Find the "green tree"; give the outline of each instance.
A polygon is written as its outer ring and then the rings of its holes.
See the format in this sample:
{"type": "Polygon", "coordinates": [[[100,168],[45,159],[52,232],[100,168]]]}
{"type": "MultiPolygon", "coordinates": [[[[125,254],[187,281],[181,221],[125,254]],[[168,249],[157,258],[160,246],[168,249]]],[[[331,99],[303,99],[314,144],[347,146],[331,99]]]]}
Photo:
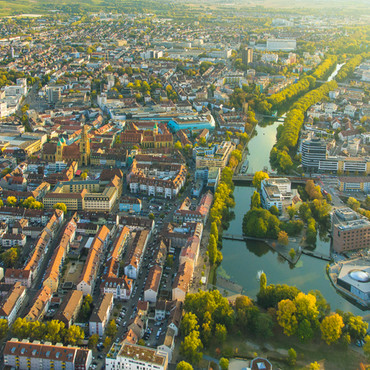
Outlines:
{"type": "Polygon", "coordinates": [[[289,252],[289,256],[291,259],[292,261],[296,256],[296,252],[294,248],[291,248],[289,252]]]}
{"type": "Polygon", "coordinates": [[[294,206],[288,206],[286,209],[287,212],[289,216],[290,220],[292,220],[296,213],[296,210],[294,206]]]}
{"type": "Polygon", "coordinates": [[[222,357],[219,362],[221,369],[222,370],[228,370],[229,366],[229,360],[226,358],[222,357]]]}
{"type": "Polygon", "coordinates": [[[67,206],[63,203],[56,203],[55,205],[54,203],[53,209],[59,209],[63,211],[65,215],[67,212],[67,206]]]}
{"type": "Polygon", "coordinates": [[[180,352],[185,358],[187,360],[191,363],[197,365],[201,359],[203,355],[203,353],[199,351],[203,348],[203,347],[202,343],[199,337],[200,335],[198,331],[194,330],[187,336],[186,336],[180,346],[180,352]]]}
{"type": "Polygon", "coordinates": [[[189,335],[193,330],[198,330],[199,328],[198,321],[196,315],[190,312],[187,313],[186,312],[182,319],[180,329],[181,327],[181,333],[183,337],[185,337],[189,335]]]}
{"type": "Polygon", "coordinates": [[[258,171],[256,172],[255,172],[252,183],[255,188],[257,188],[257,190],[260,190],[261,188],[261,184],[262,180],[270,178],[269,177],[269,176],[266,172],[262,171],[258,171]]]}
{"type": "Polygon", "coordinates": [[[207,248],[210,264],[213,265],[217,262],[217,257],[218,253],[217,244],[215,237],[213,234],[210,234],[209,239],[208,248],[207,248]]]}
{"type": "Polygon", "coordinates": [[[97,334],[93,334],[89,337],[88,344],[89,349],[96,349],[96,347],[98,343],[99,339],[99,335],[97,334]]]}
{"type": "Polygon", "coordinates": [[[217,340],[221,343],[224,343],[226,340],[227,334],[227,330],[225,326],[226,325],[220,324],[216,324],[215,329],[215,336],[217,340]]]}
{"type": "Polygon", "coordinates": [[[106,335],[112,338],[117,334],[118,328],[117,330],[117,325],[114,319],[112,319],[108,324],[106,330],[106,335]]]}
{"type": "Polygon", "coordinates": [[[263,272],[260,277],[260,292],[264,292],[266,290],[267,280],[266,274],[263,272]]]}
{"type": "Polygon", "coordinates": [[[110,347],[111,343],[111,338],[107,336],[106,336],[103,343],[104,348],[107,349],[110,347]]]}
{"type": "Polygon", "coordinates": [[[254,192],[251,199],[251,208],[260,208],[261,206],[261,201],[259,192],[255,191],[254,192]]]}
{"type": "Polygon", "coordinates": [[[5,319],[0,319],[0,339],[6,338],[4,337],[7,335],[8,331],[8,321],[5,319]]]}
{"type": "Polygon", "coordinates": [[[184,361],[182,361],[178,363],[176,367],[176,370],[193,370],[193,369],[192,365],[184,361]]]}
{"type": "Polygon", "coordinates": [[[13,247],[2,253],[1,252],[0,258],[3,262],[6,268],[7,267],[11,268],[15,267],[18,261],[19,257],[19,252],[17,248],[13,247]]]}
{"type": "Polygon", "coordinates": [[[342,333],[342,329],[344,326],[343,320],[341,316],[336,313],[334,313],[329,316],[326,316],[322,321],[320,325],[321,335],[322,333],[322,339],[329,345],[338,341],[342,333]]]}
{"type": "Polygon", "coordinates": [[[294,366],[296,363],[297,359],[297,355],[296,351],[292,348],[291,347],[288,351],[288,361],[289,365],[294,366]]]}
{"type": "Polygon", "coordinates": [[[363,346],[363,350],[365,355],[366,355],[369,360],[370,358],[370,337],[368,334],[365,338],[365,342],[363,346]]]}
{"type": "Polygon", "coordinates": [[[155,219],[155,215],[152,213],[151,213],[148,215],[149,219],[154,220],[155,219]]]}

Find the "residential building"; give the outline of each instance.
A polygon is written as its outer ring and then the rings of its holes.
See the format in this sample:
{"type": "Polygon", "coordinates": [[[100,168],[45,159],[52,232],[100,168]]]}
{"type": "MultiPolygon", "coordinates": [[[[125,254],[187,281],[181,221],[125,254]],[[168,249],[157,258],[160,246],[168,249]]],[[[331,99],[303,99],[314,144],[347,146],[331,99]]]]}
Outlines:
{"type": "Polygon", "coordinates": [[[148,230],[141,230],[137,231],[129,251],[125,262],[124,272],[127,277],[131,279],[137,279],[139,271],[141,267],[142,261],[150,235],[148,230]]]}
{"type": "Polygon", "coordinates": [[[100,265],[100,261],[103,251],[108,243],[110,230],[104,225],[99,229],[90,246],[88,254],[84,267],[77,284],[77,289],[83,292],[84,296],[93,292],[95,285],[97,273],[100,265]]]}
{"type": "Polygon", "coordinates": [[[4,363],[5,367],[15,368],[20,370],[35,369],[54,369],[59,370],[64,369],[66,370],[89,369],[92,359],[92,354],[91,350],[77,347],[65,346],[59,343],[53,345],[49,342],[41,344],[39,341],[30,342],[27,340],[18,341],[17,339],[12,339],[6,342],[4,349],[4,363]]]}
{"type": "Polygon", "coordinates": [[[67,328],[71,326],[75,321],[82,305],[83,299],[83,293],[77,290],[73,290],[66,295],[63,299],[62,305],[60,307],[55,317],[55,319],[60,321],[64,323],[67,328]]]}
{"type": "Polygon", "coordinates": [[[123,345],[113,345],[106,358],[105,366],[106,365],[106,370],[167,370],[168,366],[168,353],[159,350],[155,350],[147,347],[126,343],[121,344],[123,345]]]}
{"type": "Polygon", "coordinates": [[[90,336],[97,333],[100,337],[103,336],[106,327],[109,321],[113,308],[113,298],[114,298],[112,293],[105,293],[101,298],[94,308],[89,321],[89,332],[90,336]]]}
{"type": "Polygon", "coordinates": [[[189,289],[191,283],[194,270],[193,263],[187,261],[179,266],[179,269],[173,283],[172,288],[172,300],[177,300],[183,302],[185,301],[185,297],[189,289]]]}
{"type": "Polygon", "coordinates": [[[9,327],[13,323],[17,316],[18,312],[21,307],[25,297],[26,290],[25,286],[22,286],[20,282],[16,282],[11,289],[8,294],[1,303],[0,308],[0,318],[8,321],[9,327]]]}
{"type": "Polygon", "coordinates": [[[294,39],[267,39],[266,49],[270,51],[279,51],[277,50],[286,51],[291,51],[296,49],[296,40],[294,39]]]}
{"type": "Polygon", "coordinates": [[[43,286],[37,293],[29,310],[25,317],[26,321],[35,321],[42,320],[43,317],[49,308],[52,296],[52,290],[47,286],[43,286]]]}
{"type": "Polygon", "coordinates": [[[157,300],[157,296],[159,291],[159,287],[162,274],[162,267],[161,267],[157,265],[153,265],[149,270],[146,282],[144,289],[144,301],[149,301],[147,302],[155,303],[157,300]]]}
{"type": "Polygon", "coordinates": [[[253,48],[247,47],[242,50],[242,63],[247,66],[248,64],[253,63],[253,48]]]}
{"type": "Polygon", "coordinates": [[[190,222],[203,222],[203,224],[206,224],[210,210],[213,200],[213,194],[209,191],[203,195],[199,204],[195,209],[191,210],[191,201],[189,198],[185,198],[179,209],[175,211],[173,216],[175,222],[179,223],[190,222]]]}
{"type": "Polygon", "coordinates": [[[134,159],[130,172],[127,176],[127,182],[132,193],[138,193],[140,192],[152,196],[163,197],[169,199],[176,197],[184,185],[186,180],[187,170],[185,166],[181,164],[173,164],[157,163],[152,165],[141,163],[139,163],[134,159]]]}

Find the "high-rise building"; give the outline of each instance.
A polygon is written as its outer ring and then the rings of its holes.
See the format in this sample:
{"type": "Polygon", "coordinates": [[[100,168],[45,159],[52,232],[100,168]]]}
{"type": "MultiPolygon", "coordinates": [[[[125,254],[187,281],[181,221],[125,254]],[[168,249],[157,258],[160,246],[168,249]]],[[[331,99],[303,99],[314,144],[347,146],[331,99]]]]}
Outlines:
{"type": "Polygon", "coordinates": [[[304,169],[313,170],[318,170],[319,166],[320,160],[325,160],[327,155],[327,145],[325,141],[319,138],[314,138],[310,139],[302,141],[302,165],[304,169]]]}
{"type": "Polygon", "coordinates": [[[245,65],[247,65],[253,62],[253,49],[248,47],[249,48],[244,48],[242,51],[242,63],[245,65]]]}

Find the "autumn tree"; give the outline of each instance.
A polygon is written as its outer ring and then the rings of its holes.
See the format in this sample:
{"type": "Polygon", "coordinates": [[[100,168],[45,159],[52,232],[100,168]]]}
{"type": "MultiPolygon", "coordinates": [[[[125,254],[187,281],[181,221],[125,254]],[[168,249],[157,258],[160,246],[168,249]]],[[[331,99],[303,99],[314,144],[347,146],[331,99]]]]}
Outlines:
{"type": "Polygon", "coordinates": [[[183,317],[181,323],[181,333],[183,337],[185,337],[190,334],[193,330],[198,330],[199,328],[198,321],[196,315],[190,312],[187,312],[183,317]]]}
{"type": "Polygon", "coordinates": [[[322,333],[322,339],[329,345],[338,341],[342,333],[342,329],[344,326],[343,320],[341,316],[336,313],[334,313],[329,316],[326,316],[322,321],[320,325],[321,335],[322,333]]]}
{"type": "Polygon", "coordinates": [[[17,264],[19,257],[19,252],[17,248],[13,247],[2,253],[1,252],[0,258],[3,262],[5,266],[6,267],[13,268],[17,264]]]}
{"type": "Polygon", "coordinates": [[[184,361],[182,361],[178,363],[176,367],[176,370],[193,370],[193,369],[192,365],[184,361]]]}
{"type": "Polygon", "coordinates": [[[289,243],[289,239],[288,235],[285,231],[281,230],[278,234],[278,243],[282,244],[283,245],[288,245],[289,243]]]}
{"type": "Polygon", "coordinates": [[[84,339],[84,332],[81,328],[80,326],[75,325],[71,325],[66,331],[65,335],[64,336],[64,342],[68,344],[75,345],[79,343],[80,341],[84,339]]]}
{"type": "Polygon", "coordinates": [[[5,319],[0,319],[0,339],[6,338],[4,337],[7,335],[8,331],[8,321],[5,319]]]}
{"type": "Polygon", "coordinates": [[[106,330],[106,335],[112,338],[113,337],[117,334],[118,328],[117,330],[117,325],[114,319],[112,319],[108,324],[106,330]]]}
{"type": "Polygon", "coordinates": [[[203,353],[199,351],[203,348],[203,345],[200,339],[200,335],[198,331],[194,330],[187,336],[186,336],[180,346],[180,352],[185,358],[187,360],[191,363],[197,365],[202,358],[203,354],[203,353]]]}
{"type": "Polygon", "coordinates": [[[59,209],[63,211],[65,215],[67,211],[67,206],[63,203],[56,203],[55,205],[54,203],[53,209],[59,209]]]}
{"type": "Polygon", "coordinates": [[[290,336],[296,333],[298,326],[298,321],[296,315],[297,309],[295,303],[288,299],[287,300],[283,300],[278,303],[277,317],[277,321],[283,329],[284,334],[290,336]]]}
{"type": "Polygon", "coordinates": [[[222,357],[219,362],[219,364],[221,368],[221,370],[228,370],[229,366],[229,360],[226,358],[222,357]]]}
{"type": "Polygon", "coordinates": [[[13,196],[8,196],[6,202],[9,207],[15,207],[17,204],[17,198],[13,196]]]}
{"type": "Polygon", "coordinates": [[[315,184],[313,180],[307,180],[305,187],[305,190],[311,200],[316,199],[322,199],[323,197],[322,195],[320,186],[315,184]]]}
{"type": "Polygon", "coordinates": [[[268,179],[269,177],[268,173],[267,173],[263,171],[259,171],[255,172],[252,183],[255,188],[257,188],[257,190],[261,190],[261,183],[264,179],[268,179]]]}
{"type": "Polygon", "coordinates": [[[98,343],[99,339],[99,335],[97,334],[92,334],[89,338],[88,343],[88,347],[91,349],[95,349],[98,343]]]}

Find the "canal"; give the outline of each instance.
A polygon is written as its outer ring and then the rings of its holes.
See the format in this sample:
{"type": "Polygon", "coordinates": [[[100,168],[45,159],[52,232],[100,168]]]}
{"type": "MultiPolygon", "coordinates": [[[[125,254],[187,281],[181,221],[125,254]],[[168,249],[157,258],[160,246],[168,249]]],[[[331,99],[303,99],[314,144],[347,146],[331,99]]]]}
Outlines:
{"type": "MultiPolygon", "coordinates": [[[[295,286],[307,294],[311,290],[320,290],[323,295],[330,305],[332,310],[339,309],[363,316],[366,313],[348,301],[337,292],[328,279],[326,272],[327,262],[303,255],[295,266],[292,266],[264,243],[252,241],[245,242],[228,240],[223,240],[223,260],[217,271],[217,276],[231,280],[243,288],[243,293],[254,299],[259,289],[259,282],[257,278],[258,271],[263,270],[266,274],[268,284],[286,284],[295,286]]],[[[256,127],[256,134],[248,144],[249,153],[248,157],[249,163],[248,173],[262,170],[266,165],[270,171],[269,156],[270,151],[276,140],[276,128],[283,122],[276,121],[271,124],[256,127]]],[[[246,186],[236,186],[234,192],[235,201],[236,205],[234,209],[235,217],[230,223],[229,228],[224,232],[238,235],[242,234],[242,222],[244,214],[250,209],[250,201],[254,188],[246,186]]],[[[322,240],[318,237],[316,251],[325,254],[329,254],[330,241],[322,240]]],[[[330,79],[338,72],[341,66],[337,66],[330,79]]]]}

